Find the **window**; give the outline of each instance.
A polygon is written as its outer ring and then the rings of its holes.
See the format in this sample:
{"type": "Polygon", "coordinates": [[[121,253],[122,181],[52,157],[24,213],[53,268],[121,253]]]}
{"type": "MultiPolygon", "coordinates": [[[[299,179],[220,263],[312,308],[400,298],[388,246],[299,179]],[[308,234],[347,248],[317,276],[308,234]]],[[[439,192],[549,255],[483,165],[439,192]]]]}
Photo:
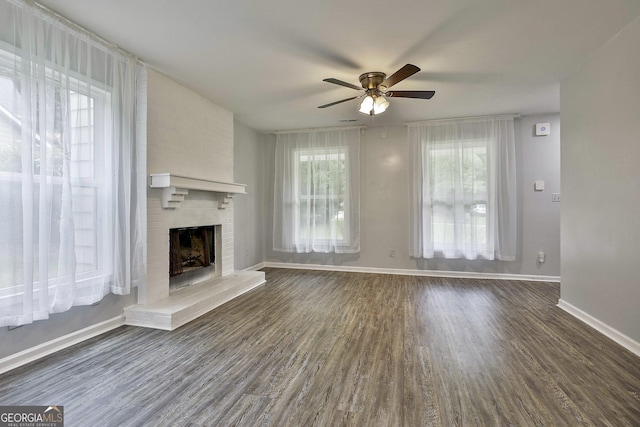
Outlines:
{"type": "Polygon", "coordinates": [[[341,244],[349,239],[349,231],[344,222],[345,214],[345,192],[348,185],[346,170],[348,166],[347,159],[348,154],[344,147],[329,148],[295,150],[293,154],[296,167],[295,184],[298,204],[295,209],[297,240],[302,241],[313,239],[328,241],[333,240],[341,244]]]}
{"type": "MultiPolygon", "coordinates": [[[[104,168],[97,159],[104,158],[106,140],[96,144],[97,133],[104,128],[104,111],[109,108],[109,97],[104,91],[94,88],[89,97],[86,86],[75,80],[69,79],[75,89],[64,93],[49,74],[46,85],[53,88],[52,95],[55,100],[52,126],[53,131],[42,133],[37,131],[31,147],[23,147],[22,140],[21,95],[19,86],[11,75],[8,59],[10,55],[5,51],[0,65],[0,185],[1,190],[0,213],[4,230],[22,230],[24,217],[11,213],[17,205],[24,205],[23,178],[22,168],[27,156],[32,155],[32,170],[33,200],[41,201],[39,193],[45,182],[48,216],[52,219],[47,244],[47,278],[53,286],[59,275],[61,237],[62,203],[66,173],[69,177],[74,233],[74,256],[76,260],[76,281],[109,275],[110,266],[105,264],[104,259],[98,251],[103,248],[96,243],[104,240],[104,229],[98,226],[104,222],[104,199],[105,185],[104,168]],[[64,123],[61,116],[65,113],[62,104],[66,104],[69,121],[64,123]],[[64,147],[63,141],[67,137],[70,143],[68,150],[64,147]],[[66,155],[70,159],[67,165],[64,160],[66,155]],[[48,157],[43,161],[42,152],[48,157]]],[[[0,256],[0,287],[3,295],[17,294],[24,281],[24,247],[22,239],[6,232],[1,239],[0,246],[7,256],[0,256]]],[[[39,268],[40,238],[34,242],[34,263],[33,280],[39,282],[40,274],[46,270],[39,268]]]]}
{"type": "Polygon", "coordinates": [[[78,305],[87,305],[101,300],[107,293],[128,294],[132,286],[144,278],[142,229],[144,225],[145,182],[139,178],[144,170],[144,160],[137,155],[134,124],[136,59],[90,39],[90,35],[65,25],[64,20],[51,15],[36,4],[0,2],[0,15],[7,18],[0,36],[0,225],[4,228],[0,240],[0,326],[27,324],[78,305]]]}
{"type": "Polygon", "coordinates": [[[424,160],[428,165],[427,171],[430,175],[432,198],[432,209],[431,222],[434,250],[450,256],[455,253],[458,240],[472,244],[479,252],[485,252],[487,245],[487,149],[485,141],[462,141],[458,144],[446,143],[425,150],[426,156],[424,160]],[[461,239],[456,238],[461,234],[461,239]]]}
{"type": "Polygon", "coordinates": [[[413,162],[411,174],[412,197],[411,218],[411,255],[415,257],[428,258],[442,257],[449,258],[514,260],[515,256],[516,223],[515,166],[513,118],[480,118],[476,119],[436,121],[410,125],[408,133],[413,162]]]}
{"type": "Polygon", "coordinates": [[[276,143],[276,170],[274,200],[274,250],[288,252],[320,252],[351,253],[359,251],[359,129],[323,131],[279,134],[276,143]]]}
{"type": "Polygon", "coordinates": [[[110,275],[111,265],[106,263],[100,252],[101,247],[96,243],[104,241],[104,231],[99,225],[104,223],[106,180],[104,167],[99,160],[105,158],[105,153],[109,148],[110,142],[100,138],[105,127],[104,119],[105,115],[104,111],[110,109],[108,94],[94,89],[90,95],[71,91],[69,99],[71,156],[70,161],[71,185],[75,241],[76,273],[88,273],[93,271],[103,275],[110,275]]]}

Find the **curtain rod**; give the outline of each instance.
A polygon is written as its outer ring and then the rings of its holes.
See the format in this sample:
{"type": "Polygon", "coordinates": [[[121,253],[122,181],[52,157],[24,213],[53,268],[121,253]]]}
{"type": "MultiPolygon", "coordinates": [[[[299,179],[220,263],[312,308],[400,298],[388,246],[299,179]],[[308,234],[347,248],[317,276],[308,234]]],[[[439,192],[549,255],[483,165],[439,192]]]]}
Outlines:
{"type": "Polygon", "coordinates": [[[78,37],[82,38],[97,44],[99,48],[106,49],[116,52],[123,56],[137,59],[137,56],[121,48],[114,43],[106,40],[95,33],[85,28],[43,5],[33,0],[6,0],[17,7],[29,9],[44,19],[54,23],[58,22],[64,25],[78,37]]]}
{"type": "Polygon", "coordinates": [[[461,120],[476,119],[503,118],[519,118],[522,116],[518,113],[512,113],[508,114],[493,115],[479,116],[473,116],[452,118],[448,118],[428,120],[409,122],[404,123],[405,126],[412,125],[425,124],[437,122],[457,121],[461,120]]]}
{"type": "Polygon", "coordinates": [[[348,127],[340,127],[318,128],[297,129],[291,130],[275,131],[270,133],[276,135],[280,134],[297,133],[304,133],[322,131],[339,131],[344,130],[361,129],[365,129],[367,126],[350,126],[348,127]]]}

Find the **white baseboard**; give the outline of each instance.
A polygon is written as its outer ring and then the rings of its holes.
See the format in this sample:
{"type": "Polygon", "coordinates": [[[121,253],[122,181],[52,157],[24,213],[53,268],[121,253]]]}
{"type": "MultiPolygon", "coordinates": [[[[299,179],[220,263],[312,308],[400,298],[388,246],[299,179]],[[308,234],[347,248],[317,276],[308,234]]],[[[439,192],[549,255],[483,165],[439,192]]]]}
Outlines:
{"type": "Polygon", "coordinates": [[[262,262],[255,265],[243,269],[243,271],[256,271],[266,267],[267,262],[262,262]]]}
{"type": "Polygon", "coordinates": [[[640,357],[640,343],[636,341],[589,314],[562,299],[559,299],[557,306],[568,313],[595,329],[601,333],[627,349],[640,357]]]}
{"type": "Polygon", "coordinates": [[[527,275],[517,274],[491,273],[460,271],[425,270],[411,269],[396,269],[371,267],[349,266],[325,265],[272,262],[264,262],[260,268],[268,267],[277,268],[332,271],[352,272],[416,276],[458,278],[508,280],[558,282],[560,282],[560,276],[555,276],[527,275]]]}
{"type": "Polygon", "coordinates": [[[0,360],[0,374],[7,372],[18,367],[76,344],[124,325],[124,316],[120,315],[111,319],[98,323],[47,342],[41,344],[4,358],[0,360]]]}

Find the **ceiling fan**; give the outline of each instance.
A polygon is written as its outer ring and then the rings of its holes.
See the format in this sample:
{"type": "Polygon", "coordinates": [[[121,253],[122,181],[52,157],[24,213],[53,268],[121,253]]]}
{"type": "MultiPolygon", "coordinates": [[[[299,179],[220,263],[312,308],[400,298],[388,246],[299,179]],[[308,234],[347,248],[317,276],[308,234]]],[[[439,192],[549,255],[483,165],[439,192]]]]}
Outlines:
{"type": "Polygon", "coordinates": [[[369,72],[361,74],[359,78],[362,87],[333,78],[324,79],[323,81],[365,92],[363,94],[319,106],[318,108],[325,108],[355,99],[359,98],[363,98],[359,110],[362,114],[367,114],[372,116],[384,112],[389,105],[387,97],[430,99],[434,96],[435,91],[393,91],[389,89],[396,84],[420,71],[420,68],[411,64],[407,64],[388,77],[383,72],[369,72]]]}

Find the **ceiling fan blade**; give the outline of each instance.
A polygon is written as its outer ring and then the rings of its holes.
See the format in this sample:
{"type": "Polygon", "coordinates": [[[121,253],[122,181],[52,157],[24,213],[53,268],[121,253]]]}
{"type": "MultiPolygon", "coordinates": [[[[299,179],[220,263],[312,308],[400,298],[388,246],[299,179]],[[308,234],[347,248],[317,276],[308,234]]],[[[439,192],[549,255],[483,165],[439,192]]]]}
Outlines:
{"type": "Polygon", "coordinates": [[[393,97],[408,98],[427,99],[431,99],[435,95],[435,91],[388,91],[383,94],[386,96],[393,97]]]}
{"type": "Polygon", "coordinates": [[[328,107],[345,102],[358,98],[358,96],[353,96],[355,97],[352,97],[344,99],[327,104],[319,106],[317,107],[320,108],[324,108],[328,107]]]}
{"type": "Polygon", "coordinates": [[[323,79],[324,82],[327,82],[346,87],[357,90],[363,90],[363,88],[352,84],[347,82],[342,81],[334,78],[326,78],[328,79],[323,79]]]}
{"type": "Polygon", "coordinates": [[[420,68],[411,64],[407,64],[401,68],[389,77],[379,84],[379,87],[383,87],[387,89],[407,78],[420,71],[420,68]]]}

